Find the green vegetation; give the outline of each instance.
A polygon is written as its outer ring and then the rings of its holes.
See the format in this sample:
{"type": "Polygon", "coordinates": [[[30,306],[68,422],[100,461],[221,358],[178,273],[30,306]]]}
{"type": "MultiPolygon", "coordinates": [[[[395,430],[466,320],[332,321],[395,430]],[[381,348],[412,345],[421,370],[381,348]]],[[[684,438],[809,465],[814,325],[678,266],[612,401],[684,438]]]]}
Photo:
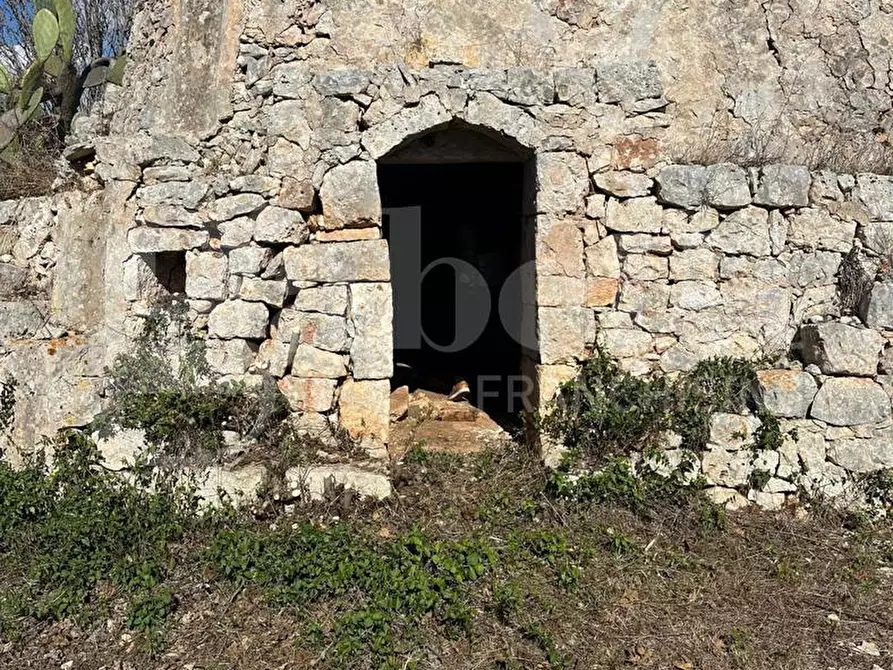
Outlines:
{"type": "Polygon", "coordinates": [[[758,412],[764,423],[754,440],[759,448],[775,448],[782,439],[777,420],[765,411],[754,391],[757,379],[755,364],[741,359],[717,358],[701,361],[691,370],[671,380],[666,377],[646,378],[632,376],[601,350],[584,364],[579,376],[562,387],[556,402],[539,424],[547,434],[562,441],[569,450],[569,463],[583,461],[596,466],[639,450],[650,456],[664,443],[667,432],[674,432],[682,438],[682,448],[692,451],[702,451],[709,438],[711,416],[717,412],[739,413],[749,409],[758,412]]]}

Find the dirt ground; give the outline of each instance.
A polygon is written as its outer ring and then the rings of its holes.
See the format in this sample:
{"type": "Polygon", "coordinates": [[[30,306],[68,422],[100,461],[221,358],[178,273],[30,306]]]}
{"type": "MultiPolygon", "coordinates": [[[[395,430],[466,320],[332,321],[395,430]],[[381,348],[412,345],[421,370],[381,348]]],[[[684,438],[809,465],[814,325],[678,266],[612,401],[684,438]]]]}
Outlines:
{"type": "MultiPolygon", "coordinates": [[[[606,668],[852,670],[893,670],[893,526],[814,508],[809,515],[794,509],[774,514],[747,512],[721,515],[694,500],[683,504],[652,504],[634,511],[619,503],[585,504],[557,500],[546,492],[544,473],[526,448],[516,446],[469,455],[445,455],[412,450],[394,467],[395,495],[388,502],[344,505],[344,499],[298,510],[293,516],[258,519],[258,525],[308,520],[321,524],[343,521],[359,532],[387,539],[416,525],[437,538],[485,537],[496,547],[507,547],[511,536],[521,533],[561,543],[560,550],[505,557],[505,563],[478,581],[468,595],[473,614],[471,630],[458,636],[442,629],[435,620],[422,621],[419,641],[402,659],[402,668],[462,669],[509,668],[606,668]]],[[[180,546],[173,587],[178,603],[165,628],[157,637],[131,631],[125,627],[125,606],[113,594],[98,600],[91,617],[58,623],[22,621],[14,638],[0,641],[0,667],[8,669],[115,670],[285,670],[309,668],[369,667],[368,658],[337,664],[328,650],[307,641],[307,622],[326,623],[347,601],[331,601],[304,608],[277,606],[263,592],[216,579],[195,559],[197,546],[180,546]]]]}

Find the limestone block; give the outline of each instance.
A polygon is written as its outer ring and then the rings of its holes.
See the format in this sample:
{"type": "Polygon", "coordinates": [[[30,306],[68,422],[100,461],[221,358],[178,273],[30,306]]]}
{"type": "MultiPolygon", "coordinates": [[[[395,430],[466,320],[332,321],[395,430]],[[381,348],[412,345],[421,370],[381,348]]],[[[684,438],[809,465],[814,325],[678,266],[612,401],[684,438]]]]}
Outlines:
{"type": "Polygon", "coordinates": [[[253,277],[247,276],[242,279],[238,295],[242,300],[254,302],[262,302],[275,307],[282,307],[284,303],[287,293],[287,282],[284,280],[265,280],[253,277]]]}
{"type": "Polygon", "coordinates": [[[885,344],[885,339],[876,331],[864,328],[858,328],[840,323],[830,322],[803,326],[800,330],[800,339],[803,361],[807,364],[816,364],[825,375],[873,376],[877,374],[880,354],[885,344]]]}
{"type": "Polygon", "coordinates": [[[594,174],[594,180],[598,189],[612,196],[623,198],[646,196],[650,194],[653,183],[652,179],[645,174],[626,171],[613,171],[594,174]]]}
{"type": "Polygon", "coordinates": [[[710,501],[731,511],[735,511],[747,508],[750,501],[733,488],[713,487],[709,487],[704,490],[704,494],[710,501]]]}
{"type": "Polygon", "coordinates": [[[225,501],[237,503],[249,500],[256,496],[267,481],[268,474],[266,466],[260,464],[234,466],[214,466],[198,476],[199,486],[195,493],[205,506],[216,506],[225,501]],[[223,499],[220,492],[224,494],[223,499]]]}
{"type": "Polygon", "coordinates": [[[142,226],[130,230],[127,234],[128,245],[133,253],[155,253],[167,251],[181,251],[201,247],[209,241],[209,233],[204,230],[189,230],[173,228],[153,228],[142,226]]]}
{"type": "Polygon", "coordinates": [[[573,152],[544,152],[538,156],[536,163],[537,205],[539,213],[571,213],[583,208],[586,197],[589,193],[589,172],[584,158],[573,152]]]}
{"type": "Polygon", "coordinates": [[[555,276],[539,276],[537,280],[537,304],[541,306],[562,307],[571,307],[583,305],[586,301],[586,292],[587,284],[585,280],[571,277],[555,276]]]}
{"type": "Polygon", "coordinates": [[[753,444],[755,434],[762,423],[757,417],[748,414],[744,415],[724,413],[718,413],[711,416],[709,444],[731,451],[741,449],[753,444]]]}
{"type": "Polygon", "coordinates": [[[276,323],[275,336],[279,341],[304,344],[308,344],[327,351],[338,352],[347,352],[350,347],[351,338],[348,332],[346,319],[342,316],[308,312],[302,312],[292,309],[283,309],[279,315],[276,323]]]}
{"type": "Polygon", "coordinates": [[[592,307],[613,306],[620,288],[620,283],[619,279],[605,278],[590,278],[585,281],[585,298],[583,304],[588,307],[592,307]]]}
{"type": "Polygon", "coordinates": [[[868,211],[872,221],[893,221],[893,177],[868,174],[861,174],[856,177],[856,187],[853,194],[856,200],[863,204],[868,211]]]}
{"type": "Polygon", "coordinates": [[[597,100],[597,89],[595,77],[595,70],[591,68],[561,68],[554,71],[555,98],[557,102],[577,107],[585,107],[593,105],[597,100]]]}
{"type": "Polygon", "coordinates": [[[645,253],[667,256],[673,252],[673,245],[670,237],[665,235],[633,234],[628,235],[619,235],[618,246],[620,250],[627,254],[647,254],[645,253]]]}
{"type": "Polygon", "coordinates": [[[537,370],[539,398],[539,404],[541,409],[545,409],[545,404],[554,399],[561,385],[573,379],[577,373],[577,369],[575,366],[563,365],[538,365],[537,370]]]}
{"type": "Polygon", "coordinates": [[[777,417],[794,418],[802,418],[806,416],[818,390],[818,386],[814,378],[809,373],[793,370],[759,370],[757,374],[759,391],[764,404],[767,410],[777,417]]]}
{"type": "Polygon", "coordinates": [[[708,244],[728,254],[747,254],[755,256],[767,256],[771,254],[772,250],[768,224],[769,215],[766,210],[755,207],[749,207],[729,214],[707,237],[708,244]]]}
{"type": "Polygon", "coordinates": [[[186,227],[201,228],[203,223],[200,217],[194,212],[188,210],[184,207],[179,205],[160,204],[158,205],[147,204],[143,206],[142,219],[145,223],[159,226],[186,227]]]}
{"type": "Polygon", "coordinates": [[[788,238],[789,243],[802,248],[815,249],[820,249],[845,253],[853,247],[857,224],[853,221],[849,221],[837,219],[825,210],[810,208],[803,209],[789,217],[788,238]]]}
{"type": "Polygon", "coordinates": [[[234,249],[229,254],[229,269],[231,274],[240,275],[259,275],[272,257],[272,251],[266,247],[254,246],[246,246],[234,249]]]}
{"type": "Polygon", "coordinates": [[[252,340],[266,340],[269,318],[268,308],[262,303],[237,300],[229,300],[218,305],[214,308],[209,317],[208,326],[210,336],[221,339],[242,338],[252,340]]]}
{"type": "Polygon", "coordinates": [[[218,252],[189,252],[186,258],[186,295],[191,299],[225,300],[227,291],[228,267],[227,256],[218,252]]]}
{"type": "Polygon", "coordinates": [[[102,458],[102,468],[116,472],[123,471],[134,465],[138,458],[149,448],[144,431],[140,429],[122,429],[107,437],[93,436],[97,448],[102,458]]]}
{"type": "MultiPolygon", "coordinates": [[[[406,140],[427,130],[448,122],[451,118],[451,114],[434,95],[428,95],[421,98],[418,105],[405,108],[400,112],[387,120],[372,127],[364,133],[362,143],[373,159],[378,159],[406,140]]],[[[519,110],[515,109],[519,115],[524,114],[519,110]]]]}
{"type": "Polygon", "coordinates": [[[312,84],[318,93],[324,96],[343,96],[356,95],[365,91],[371,82],[371,73],[367,71],[346,70],[332,70],[317,74],[313,77],[312,84]]]}
{"type": "Polygon", "coordinates": [[[354,337],[350,349],[353,377],[358,380],[390,378],[393,373],[393,317],[392,292],[390,284],[380,283],[354,284],[350,286],[350,308],[349,317],[354,337]]]}
{"type": "Polygon", "coordinates": [[[708,178],[707,170],[704,166],[696,165],[669,165],[661,170],[656,179],[658,190],[658,198],[664,203],[687,209],[696,209],[705,204],[708,178]]]}
{"type": "Polygon", "coordinates": [[[344,228],[376,226],[381,225],[381,205],[377,181],[376,164],[371,161],[353,161],[344,165],[337,166],[328,171],[323,179],[320,195],[323,211],[324,229],[333,230],[344,228]]]}
{"type": "Polygon", "coordinates": [[[746,172],[740,167],[730,164],[720,164],[710,166],[705,169],[706,174],[705,201],[711,206],[721,210],[737,209],[750,205],[752,199],[746,172]]]}
{"type": "Polygon", "coordinates": [[[143,205],[168,205],[184,207],[188,210],[194,210],[198,208],[199,204],[209,191],[208,185],[199,181],[192,181],[188,182],[174,182],[160,183],[141,187],[137,193],[138,198],[143,205]]]}
{"type": "Polygon", "coordinates": [[[863,320],[869,327],[886,330],[893,330],[893,282],[886,281],[874,283],[870,294],[863,303],[860,312],[863,320]]]}
{"type": "Polygon", "coordinates": [[[662,230],[662,218],[663,210],[654,197],[647,197],[643,198],[634,198],[623,201],[612,199],[608,202],[605,224],[608,230],[632,233],[646,233],[659,234],[662,230]]]}
{"type": "Polygon", "coordinates": [[[309,147],[312,132],[305,115],[305,106],[303,102],[292,100],[284,100],[266,108],[264,121],[267,132],[272,136],[284,137],[304,149],[309,147]]]}
{"type": "Polygon", "coordinates": [[[893,438],[876,436],[868,439],[856,439],[838,440],[831,443],[828,452],[828,458],[836,464],[851,472],[860,473],[868,473],[893,467],[893,438]]]}
{"type": "Polygon", "coordinates": [[[283,254],[287,277],[293,281],[312,281],[326,283],[374,281],[390,281],[390,269],[387,242],[382,240],[362,241],[303,245],[299,247],[288,247],[283,254]]]}
{"type": "Polygon", "coordinates": [[[582,359],[585,355],[586,344],[594,341],[595,329],[595,319],[591,310],[583,308],[560,308],[540,307],[538,311],[540,360],[544,364],[562,363],[582,359]]]}
{"type": "Polygon", "coordinates": [[[347,376],[347,369],[343,355],[319,349],[308,344],[299,344],[293,356],[291,372],[293,376],[301,378],[313,378],[336,379],[347,376]]]}
{"type": "Polygon", "coordinates": [[[669,265],[670,279],[675,281],[692,280],[712,280],[717,278],[718,271],[719,257],[715,252],[704,248],[696,248],[676,252],[670,256],[669,265]]]}
{"type": "Polygon", "coordinates": [[[0,339],[16,339],[32,337],[38,334],[46,323],[46,303],[35,301],[26,301],[17,300],[13,301],[0,301],[0,339]]]}
{"type": "Polygon", "coordinates": [[[661,311],[666,309],[670,298],[670,287],[664,282],[654,282],[624,281],[621,287],[618,309],[632,312],[655,311],[661,311]]]}
{"type": "Polygon", "coordinates": [[[275,339],[271,339],[265,341],[260,345],[255,362],[255,366],[260,370],[264,370],[274,377],[281,378],[287,374],[290,368],[295,349],[295,345],[275,339]]]}
{"type": "Polygon", "coordinates": [[[699,311],[722,305],[723,301],[722,295],[714,283],[701,281],[682,281],[671,285],[670,302],[671,306],[686,310],[699,311]]]}
{"type": "Polygon", "coordinates": [[[666,280],[669,276],[669,263],[667,258],[649,254],[629,254],[624,259],[622,269],[625,276],[634,280],[666,280]]]}
{"type": "Polygon", "coordinates": [[[232,339],[226,340],[210,339],[205,342],[205,358],[211,370],[220,375],[241,375],[248,371],[254,360],[255,350],[245,339],[232,339]]]}
{"type": "Polygon", "coordinates": [[[255,221],[247,217],[238,217],[238,218],[228,221],[219,224],[218,229],[221,234],[220,243],[223,248],[228,249],[239,247],[250,243],[254,235],[255,229],[255,221]]]}
{"type": "Polygon", "coordinates": [[[348,305],[348,288],[344,286],[320,286],[300,289],[296,298],[294,308],[299,311],[308,312],[317,312],[342,316],[346,313],[348,305]]]}
{"type": "Polygon", "coordinates": [[[820,286],[834,284],[842,258],[838,253],[821,251],[809,252],[796,251],[787,259],[788,269],[788,279],[792,285],[802,287],[820,286]]]}
{"type": "Polygon", "coordinates": [[[273,92],[277,97],[288,98],[302,98],[306,93],[307,88],[313,78],[309,66],[303,62],[290,62],[278,65],[272,69],[273,92]]]}
{"type": "Polygon", "coordinates": [[[354,441],[373,440],[382,443],[387,443],[390,418],[390,382],[386,380],[361,380],[347,379],[341,389],[338,404],[340,424],[354,441]]]}
{"type": "Polygon", "coordinates": [[[237,177],[231,180],[229,184],[231,191],[238,193],[255,193],[265,195],[273,195],[280,190],[280,180],[271,176],[259,174],[252,174],[237,177]]]}
{"type": "Polygon", "coordinates": [[[531,68],[513,67],[507,69],[507,84],[506,99],[511,103],[528,106],[544,104],[545,105],[551,104],[554,100],[555,94],[554,81],[552,72],[548,70],[536,70],[531,68]]]}
{"type": "Polygon", "coordinates": [[[809,193],[811,181],[810,173],[806,167],[800,166],[779,164],[766,166],[761,169],[753,200],[755,204],[778,208],[789,207],[806,207],[809,203],[809,193]]]}
{"type": "Polygon", "coordinates": [[[862,378],[830,378],[825,380],[816,397],[810,413],[811,417],[825,422],[833,426],[848,426],[875,423],[891,418],[891,402],[882,386],[870,379],[862,378]]]}
{"type": "Polygon", "coordinates": [[[304,213],[310,212],[313,208],[316,193],[312,181],[305,179],[297,179],[287,176],[282,179],[282,184],[276,200],[276,205],[284,208],[297,210],[304,213]]]}
{"type": "Polygon", "coordinates": [[[212,221],[219,222],[227,221],[242,216],[252,214],[262,208],[266,203],[265,198],[261,195],[253,193],[241,193],[235,195],[219,198],[208,205],[206,212],[207,217],[212,221]]]}
{"type": "Polygon", "coordinates": [[[592,276],[618,279],[621,272],[616,239],[614,236],[608,236],[593,245],[587,247],[585,252],[587,273],[592,276]]]}
{"type": "Polygon", "coordinates": [[[360,497],[384,500],[392,495],[392,488],[388,477],[381,473],[351,465],[313,465],[315,466],[290,468],[286,473],[286,483],[291,490],[297,490],[305,493],[314,501],[325,500],[327,481],[334,487],[343,486],[346,490],[355,491],[360,497]]]}
{"type": "Polygon", "coordinates": [[[259,242],[282,244],[301,244],[309,240],[309,228],[299,212],[278,207],[266,207],[257,217],[254,232],[254,239],[259,242]]]}
{"type": "Polygon", "coordinates": [[[653,352],[653,342],[652,337],[649,333],[636,329],[600,329],[597,335],[597,342],[611,355],[617,358],[642,357],[653,352]]]}
{"type": "Polygon", "coordinates": [[[278,387],[286,399],[291,409],[296,412],[328,412],[333,408],[335,388],[338,382],[334,379],[305,379],[292,376],[288,376],[278,381],[278,387]]]}
{"type": "Polygon", "coordinates": [[[538,217],[536,249],[537,274],[576,277],[580,278],[584,276],[583,247],[583,240],[582,233],[574,220],[555,220],[545,217],[538,217]]]}
{"type": "Polygon", "coordinates": [[[746,450],[731,451],[723,449],[712,449],[703,453],[702,458],[702,472],[708,484],[732,488],[747,486],[752,469],[750,452],[746,450]]]}

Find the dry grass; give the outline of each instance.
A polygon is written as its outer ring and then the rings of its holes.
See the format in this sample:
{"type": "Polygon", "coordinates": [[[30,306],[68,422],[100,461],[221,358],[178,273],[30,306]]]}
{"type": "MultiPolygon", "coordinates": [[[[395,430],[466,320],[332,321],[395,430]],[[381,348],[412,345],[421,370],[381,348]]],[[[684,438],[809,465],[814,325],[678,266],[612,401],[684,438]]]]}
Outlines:
{"type": "MultiPolygon", "coordinates": [[[[581,568],[576,584],[562,586],[559,577],[563,559],[519,554],[478,582],[469,590],[469,601],[476,612],[471,636],[449,636],[432,621],[422,623],[423,641],[412,656],[418,667],[448,670],[492,668],[665,668],[818,670],[828,668],[889,668],[893,660],[893,528],[817,509],[808,519],[798,519],[789,511],[776,514],[745,513],[728,516],[724,528],[712,509],[693,499],[684,504],[658,504],[635,513],[621,506],[590,506],[557,501],[544,493],[544,473],[522,449],[473,457],[428,456],[395,469],[397,495],[388,503],[347,507],[342,499],[301,511],[300,518],[329,523],[338,515],[358,531],[382,537],[395,535],[417,524],[436,537],[456,539],[476,534],[504,549],[513,533],[542,533],[565,540],[568,560],[581,568]],[[854,649],[865,641],[877,644],[883,657],[869,657],[854,649]]],[[[142,638],[123,629],[121,608],[112,607],[95,625],[35,624],[25,628],[20,639],[0,646],[0,666],[11,669],[57,667],[69,659],[78,668],[197,668],[267,669],[365,667],[361,658],[355,665],[340,666],[303,638],[308,620],[326,624],[346,602],[330,601],[301,612],[268,604],[262,594],[211,580],[196,560],[182,565],[174,587],[180,603],[166,632],[163,650],[151,654],[142,638]]]]}
{"type": "Polygon", "coordinates": [[[0,161],[0,200],[6,200],[46,195],[52,193],[54,183],[60,175],[58,162],[61,156],[61,144],[54,128],[49,124],[33,123],[23,129],[19,139],[20,147],[14,154],[0,161]]]}

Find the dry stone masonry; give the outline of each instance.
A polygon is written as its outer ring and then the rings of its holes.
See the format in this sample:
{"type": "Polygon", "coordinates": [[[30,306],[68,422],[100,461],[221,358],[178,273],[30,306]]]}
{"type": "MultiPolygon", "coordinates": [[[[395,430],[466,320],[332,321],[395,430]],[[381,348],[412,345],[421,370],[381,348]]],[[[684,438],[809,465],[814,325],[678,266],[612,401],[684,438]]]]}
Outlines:
{"type": "MultiPolygon", "coordinates": [[[[766,405],[798,439],[755,459],[740,437],[756,430],[755,417],[717,416],[699,467],[717,501],[740,505],[754,469],[769,473],[768,485],[748,496],[763,507],[778,508],[799,489],[843,496],[854,475],[893,467],[893,177],[811,170],[801,165],[673,164],[669,150],[680,138],[705,135],[706,118],[721,108],[738,126],[791,101],[795,122],[820,94],[858,108],[865,127],[888,128],[890,121],[890,75],[873,42],[890,23],[890,10],[845,3],[845,20],[819,41],[798,8],[787,22],[773,2],[741,10],[742,31],[766,31],[784,55],[811,66],[833,56],[845,71],[841,91],[816,67],[814,91],[796,89],[789,68],[747,37],[740,73],[734,47],[721,43],[735,73],[716,86],[717,72],[695,72],[658,54],[669,42],[670,18],[662,14],[648,46],[637,33],[623,33],[631,48],[610,53],[582,47],[617,31],[616,11],[535,2],[534,19],[518,33],[554,53],[548,57],[523,40],[512,60],[512,40],[488,21],[477,40],[432,18],[415,41],[391,33],[382,17],[401,3],[223,2],[157,0],[136,18],[126,87],[107,96],[108,136],[74,138],[95,148],[94,172],[80,192],[0,204],[0,324],[5,370],[24,379],[8,451],[26,450],[62,426],[85,425],[98,409],[101,369],[126,347],[152,303],[165,291],[186,294],[194,326],[207,337],[208,361],[219,374],[253,384],[269,373],[305,426],[341,426],[372,460],[386,457],[393,355],[391,267],[382,221],[377,165],[425,134],[452,128],[525,157],[531,198],[524,225],[530,227],[536,286],[526,317],[537,333],[528,364],[541,407],[598,344],[636,375],[678,373],[711,356],[765,357],[787,362],[758,376],[766,405]],[[858,55],[842,48],[856,33],[864,35],[858,55]]],[[[691,22],[711,32],[726,24],[695,2],[691,22]]],[[[515,2],[493,6],[496,16],[520,15],[515,2]]],[[[634,11],[633,25],[647,26],[650,11],[634,11]]],[[[341,475],[365,483],[362,472],[341,475]]]]}

